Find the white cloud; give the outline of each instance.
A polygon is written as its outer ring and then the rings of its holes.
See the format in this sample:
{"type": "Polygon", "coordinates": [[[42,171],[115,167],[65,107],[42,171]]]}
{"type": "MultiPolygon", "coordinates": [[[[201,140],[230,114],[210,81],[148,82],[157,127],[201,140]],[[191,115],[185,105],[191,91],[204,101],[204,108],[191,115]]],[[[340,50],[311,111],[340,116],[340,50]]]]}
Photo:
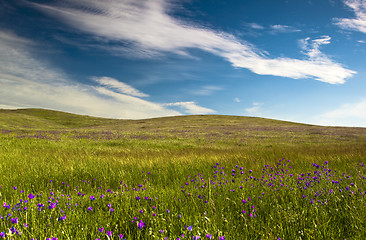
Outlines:
{"type": "Polygon", "coordinates": [[[257,23],[245,23],[244,26],[251,29],[256,30],[268,30],[268,32],[272,34],[283,33],[288,33],[301,32],[301,30],[296,28],[292,26],[278,24],[266,26],[261,25],[257,23]]]}
{"type": "Polygon", "coordinates": [[[0,109],[18,109],[18,107],[10,105],[6,105],[0,104],[0,109]]]}
{"type": "Polygon", "coordinates": [[[344,29],[352,30],[361,32],[366,33],[366,1],[364,0],[346,0],[345,3],[347,6],[353,10],[356,16],[356,18],[342,18],[340,19],[336,18],[334,23],[344,29]]]}
{"type": "Polygon", "coordinates": [[[250,23],[246,24],[246,25],[253,29],[260,30],[266,29],[265,28],[265,27],[259,24],[255,23],[250,23]]]}
{"type": "Polygon", "coordinates": [[[304,54],[308,56],[310,60],[314,61],[325,62],[331,62],[331,61],[325,54],[320,51],[320,46],[323,45],[330,44],[331,37],[329,36],[323,36],[320,38],[312,40],[308,37],[309,38],[301,39],[299,42],[301,46],[301,48],[305,51],[304,54]]]}
{"type": "Polygon", "coordinates": [[[285,58],[269,59],[257,57],[245,57],[239,54],[233,53],[229,53],[225,56],[233,63],[233,66],[243,68],[247,68],[254,72],[261,75],[270,75],[293,78],[293,79],[308,78],[313,78],[316,80],[332,84],[340,84],[344,83],[346,79],[354,75],[356,72],[351,70],[345,69],[341,65],[330,60],[324,61],[320,59],[299,60],[297,59],[285,58]]]}
{"type": "Polygon", "coordinates": [[[294,27],[285,25],[281,25],[277,24],[279,25],[271,25],[270,28],[272,29],[272,33],[288,33],[298,32],[302,31],[294,27]]]}
{"type": "MultiPolygon", "coordinates": [[[[150,57],[168,52],[189,56],[187,49],[197,48],[225,58],[235,67],[248,69],[257,74],[287,77],[296,79],[303,78],[310,78],[332,84],[344,83],[346,79],[352,77],[356,72],[345,68],[340,64],[327,58],[304,59],[278,58],[270,58],[249,43],[239,40],[232,35],[197,26],[176,19],[167,14],[172,7],[172,3],[161,0],[135,0],[119,1],[107,0],[103,1],[95,0],[65,0],[57,5],[32,4],[38,8],[68,24],[72,27],[96,37],[104,48],[109,48],[103,42],[114,42],[114,51],[127,52],[129,51],[136,55],[150,57]]],[[[279,30],[291,29],[289,26],[275,25],[271,28],[279,30]]]]}
{"type": "Polygon", "coordinates": [[[146,97],[150,96],[146,94],[141,92],[138,90],[127,84],[119,81],[113,78],[109,77],[93,77],[94,80],[100,84],[104,86],[106,86],[115,90],[119,92],[119,93],[126,94],[131,96],[140,97],[146,97]]]}
{"type": "Polygon", "coordinates": [[[330,36],[324,36],[318,39],[312,40],[308,38],[300,41],[303,49],[308,57],[308,59],[304,60],[285,58],[270,59],[255,57],[250,57],[246,58],[239,54],[231,53],[226,57],[230,59],[234,66],[239,67],[247,68],[258,74],[269,75],[274,75],[293,78],[296,79],[313,77],[314,79],[332,84],[340,84],[344,83],[346,78],[350,77],[357,72],[345,69],[338,63],[334,62],[323,53],[319,49],[321,45],[328,44],[330,43],[330,36]]]}
{"type": "Polygon", "coordinates": [[[315,122],[317,124],[323,125],[342,126],[351,126],[366,127],[366,98],[360,101],[355,103],[349,103],[341,105],[340,107],[334,110],[327,112],[316,117],[315,122]]]}
{"type": "Polygon", "coordinates": [[[148,118],[166,116],[181,115],[181,113],[176,111],[165,108],[163,104],[159,104],[151,102],[135,97],[115,92],[103,87],[95,87],[96,91],[101,94],[109,97],[113,99],[116,103],[120,105],[120,106],[116,108],[112,111],[118,111],[119,108],[124,111],[127,116],[135,116],[132,118],[148,118]]]}
{"type": "Polygon", "coordinates": [[[143,95],[139,91],[127,85],[120,85],[116,84],[112,81],[101,81],[108,87],[117,87],[119,91],[126,91],[129,95],[119,93],[103,87],[93,87],[88,85],[76,84],[71,80],[61,71],[52,67],[51,65],[34,58],[30,52],[29,41],[21,38],[11,33],[6,33],[2,32],[0,36],[0,106],[14,108],[45,108],[95,116],[115,118],[120,118],[135,119],[177,115],[181,115],[180,112],[166,108],[164,105],[147,101],[131,95],[143,95]]]}
{"type": "Polygon", "coordinates": [[[236,98],[235,96],[234,101],[238,103],[242,101],[237,97],[236,98]]]}
{"type": "Polygon", "coordinates": [[[248,108],[245,109],[246,113],[250,115],[251,116],[260,116],[264,115],[262,113],[262,108],[261,108],[263,104],[262,103],[254,102],[252,103],[252,107],[248,108]]]}
{"type": "Polygon", "coordinates": [[[309,116],[309,114],[305,114],[289,112],[281,112],[273,113],[268,107],[264,107],[264,103],[253,102],[251,107],[246,108],[245,111],[248,116],[258,117],[288,121],[309,124],[313,124],[325,126],[337,126],[360,127],[366,127],[366,99],[363,99],[357,102],[344,104],[333,110],[328,111],[322,114],[309,116]]]}
{"type": "Polygon", "coordinates": [[[37,80],[38,82],[42,82],[46,83],[53,84],[57,82],[63,82],[66,77],[63,73],[56,69],[41,63],[35,59],[31,56],[30,52],[35,46],[35,44],[27,39],[21,38],[14,34],[10,32],[0,32],[0,73],[2,77],[7,76],[11,78],[15,81],[23,81],[20,79],[24,78],[37,80]]]}
{"type": "Polygon", "coordinates": [[[194,89],[191,93],[195,95],[197,95],[208,96],[213,94],[217,91],[223,90],[223,88],[219,86],[207,85],[208,86],[204,86],[199,89],[195,90],[194,89]]]}
{"type": "Polygon", "coordinates": [[[176,106],[182,108],[186,113],[191,114],[195,114],[193,115],[200,114],[211,114],[216,112],[216,111],[211,109],[200,106],[199,106],[194,102],[178,102],[174,103],[168,103],[164,105],[167,106],[176,106]]]}

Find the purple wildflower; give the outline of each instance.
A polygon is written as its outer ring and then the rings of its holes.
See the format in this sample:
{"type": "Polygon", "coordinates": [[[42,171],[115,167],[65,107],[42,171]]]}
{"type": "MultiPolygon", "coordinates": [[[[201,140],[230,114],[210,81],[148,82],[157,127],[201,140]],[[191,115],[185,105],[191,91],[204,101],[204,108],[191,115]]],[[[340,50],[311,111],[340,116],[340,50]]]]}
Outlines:
{"type": "Polygon", "coordinates": [[[142,228],[147,226],[146,225],[141,219],[139,223],[138,221],[138,228],[140,229],[144,229],[142,228]]]}
{"type": "Polygon", "coordinates": [[[59,216],[58,221],[62,221],[66,219],[66,215],[60,217],[59,216]]]}
{"type": "Polygon", "coordinates": [[[18,224],[18,218],[11,218],[11,223],[14,224],[18,224]]]}
{"type": "Polygon", "coordinates": [[[48,208],[50,209],[54,209],[56,207],[56,203],[51,202],[48,208]]]}

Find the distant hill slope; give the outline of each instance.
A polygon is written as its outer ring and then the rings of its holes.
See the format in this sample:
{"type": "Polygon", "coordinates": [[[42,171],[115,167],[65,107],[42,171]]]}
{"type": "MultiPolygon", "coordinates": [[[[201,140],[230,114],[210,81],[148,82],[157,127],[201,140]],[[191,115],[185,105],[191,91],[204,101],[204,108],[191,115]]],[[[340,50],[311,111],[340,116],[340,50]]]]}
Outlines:
{"type": "Polygon", "coordinates": [[[99,118],[68,113],[59,111],[40,109],[28,109],[8,110],[0,109],[0,128],[7,129],[44,129],[42,130],[51,129],[78,128],[96,126],[112,123],[120,120],[99,118]]]}
{"type": "Polygon", "coordinates": [[[366,140],[366,128],[332,127],[317,126],[284,121],[254,117],[233,116],[219,115],[199,115],[168,117],[138,120],[127,120],[100,118],[74,114],[57,111],[40,109],[29,109],[7,110],[0,110],[0,129],[7,130],[29,130],[88,129],[106,131],[112,131],[123,132],[126,134],[148,134],[156,136],[172,136],[183,137],[223,139],[240,136],[263,138],[269,137],[274,138],[300,136],[326,136],[346,138],[352,140],[366,140]]]}
{"type": "Polygon", "coordinates": [[[74,114],[58,111],[43,109],[22,109],[12,110],[0,109],[0,128],[7,129],[50,129],[81,128],[94,127],[107,128],[134,127],[142,129],[146,128],[151,129],[171,129],[172,127],[198,129],[213,127],[238,127],[249,126],[253,127],[268,126],[307,126],[304,124],[253,117],[232,116],[220,115],[197,115],[155,118],[151,119],[135,120],[110,119],[106,118],[90,117],[90,116],[74,114]]]}

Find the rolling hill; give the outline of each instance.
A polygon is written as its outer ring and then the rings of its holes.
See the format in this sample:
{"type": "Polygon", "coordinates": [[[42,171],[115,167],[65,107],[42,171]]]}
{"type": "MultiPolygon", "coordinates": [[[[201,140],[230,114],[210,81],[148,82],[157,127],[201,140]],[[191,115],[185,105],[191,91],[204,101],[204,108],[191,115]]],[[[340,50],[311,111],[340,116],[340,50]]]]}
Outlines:
{"type": "Polygon", "coordinates": [[[183,138],[216,140],[226,140],[246,141],[249,139],[264,140],[269,139],[279,141],[292,141],[296,140],[303,141],[308,140],[320,142],[324,140],[361,141],[366,141],[366,128],[338,127],[329,127],[311,125],[254,117],[215,115],[199,115],[168,117],[138,120],[127,120],[100,118],[57,111],[41,109],[19,109],[17,110],[0,110],[0,129],[14,131],[41,131],[54,130],[93,131],[107,133],[122,134],[132,136],[139,138],[183,138]]]}

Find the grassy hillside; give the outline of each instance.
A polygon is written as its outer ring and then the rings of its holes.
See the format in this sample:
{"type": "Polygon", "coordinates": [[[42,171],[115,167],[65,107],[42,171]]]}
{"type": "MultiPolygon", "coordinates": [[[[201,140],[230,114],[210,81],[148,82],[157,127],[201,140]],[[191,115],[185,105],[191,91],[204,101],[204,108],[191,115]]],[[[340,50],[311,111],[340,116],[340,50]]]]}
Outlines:
{"type": "Polygon", "coordinates": [[[96,126],[104,124],[109,124],[116,121],[115,120],[86,116],[68,113],[58,111],[39,109],[28,109],[8,110],[0,109],[0,128],[5,129],[40,129],[45,130],[50,129],[59,129],[76,128],[85,127],[96,126]]]}
{"type": "Polygon", "coordinates": [[[199,137],[228,140],[240,136],[245,137],[276,138],[280,136],[289,137],[303,136],[328,137],[337,139],[358,140],[366,139],[366,128],[334,127],[325,127],[254,117],[227,116],[221,115],[197,115],[159,118],[139,120],[124,120],[100,118],[73,114],[58,111],[39,109],[30,109],[6,110],[0,109],[0,129],[7,130],[51,130],[64,129],[62,130],[74,129],[85,130],[92,129],[96,131],[117,131],[127,133],[140,133],[156,135],[161,134],[169,136],[201,138],[199,137]]]}
{"type": "Polygon", "coordinates": [[[366,169],[363,164],[366,160],[366,128],[324,127],[251,117],[219,116],[212,115],[171,117],[141,120],[121,120],[97,118],[47,110],[26,109],[22,110],[0,110],[0,207],[0,237],[20,239],[18,235],[22,233],[22,239],[43,239],[55,237],[61,239],[194,239],[259,239],[366,239],[365,221],[366,217],[366,169]]]}

